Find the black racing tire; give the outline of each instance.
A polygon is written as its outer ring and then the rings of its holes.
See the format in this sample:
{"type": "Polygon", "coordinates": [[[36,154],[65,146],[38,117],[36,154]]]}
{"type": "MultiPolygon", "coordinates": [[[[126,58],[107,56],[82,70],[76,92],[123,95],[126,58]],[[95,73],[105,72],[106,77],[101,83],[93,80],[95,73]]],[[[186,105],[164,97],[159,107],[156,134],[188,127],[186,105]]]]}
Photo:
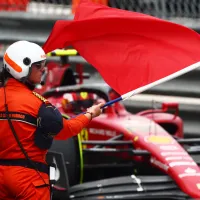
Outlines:
{"type": "MultiPolygon", "coordinates": [[[[54,176],[54,180],[50,180],[51,186],[51,188],[52,200],[69,200],[69,192],[70,188],[68,178],[68,176],[64,160],[64,157],[62,153],[53,151],[48,151],[46,158],[47,163],[52,166],[54,166],[56,170],[54,176]]],[[[51,171],[50,174],[50,179],[53,178],[51,174],[51,171]]]]}
{"type": "Polygon", "coordinates": [[[77,200],[97,200],[101,199],[104,200],[108,199],[113,200],[142,200],[146,199],[157,200],[163,199],[161,200],[190,200],[191,198],[181,191],[179,187],[176,184],[170,177],[166,175],[158,176],[140,176],[131,175],[119,177],[100,180],[88,182],[70,187],[70,199],[77,200]]]}
{"type": "Polygon", "coordinates": [[[53,144],[50,150],[51,151],[60,152],[63,154],[64,158],[65,164],[67,171],[69,183],[70,186],[77,184],[80,182],[80,154],[78,141],[78,137],[76,136],[65,140],[54,140],[53,144]]]}

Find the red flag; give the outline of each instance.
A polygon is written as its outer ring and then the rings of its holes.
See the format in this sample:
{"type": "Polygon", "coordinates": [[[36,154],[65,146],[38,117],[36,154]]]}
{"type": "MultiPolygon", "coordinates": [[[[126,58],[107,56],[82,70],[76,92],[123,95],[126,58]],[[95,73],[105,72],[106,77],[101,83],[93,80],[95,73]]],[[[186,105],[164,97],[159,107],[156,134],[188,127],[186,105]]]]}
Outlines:
{"type": "Polygon", "coordinates": [[[57,21],[50,36],[43,47],[46,53],[59,48],[63,48],[71,45],[91,64],[97,69],[107,83],[118,92],[122,95],[128,92],[146,85],[148,85],[188,67],[188,66],[200,61],[200,38],[199,34],[192,30],[183,26],[143,14],[121,10],[93,3],[87,0],[82,0],[78,7],[73,21],[57,21]]]}

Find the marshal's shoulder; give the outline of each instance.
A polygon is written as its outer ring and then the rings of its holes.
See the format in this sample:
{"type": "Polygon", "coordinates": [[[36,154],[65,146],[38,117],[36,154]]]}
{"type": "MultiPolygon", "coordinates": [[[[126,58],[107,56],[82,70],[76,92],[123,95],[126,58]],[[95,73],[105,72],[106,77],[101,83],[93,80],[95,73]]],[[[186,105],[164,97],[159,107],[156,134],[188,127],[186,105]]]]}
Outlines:
{"type": "Polygon", "coordinates": [[[36,92],[32,91],[34,92],[32,92],[34,96],[35,96],[39,99],[46,104],[49,104],[49,101],[41,95],[36,92]]]}

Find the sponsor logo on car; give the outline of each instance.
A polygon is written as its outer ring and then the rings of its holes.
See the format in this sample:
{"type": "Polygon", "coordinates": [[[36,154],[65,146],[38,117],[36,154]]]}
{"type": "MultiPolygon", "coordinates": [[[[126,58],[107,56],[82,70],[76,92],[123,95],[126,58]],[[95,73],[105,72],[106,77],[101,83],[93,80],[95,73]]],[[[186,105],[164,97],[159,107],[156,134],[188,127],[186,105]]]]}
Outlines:
{"type": "Polygon", "coordinates": [[[200,173],[186,174],[187,173],[183,174],[179,174],[180,179],[181,178],[188,177],[193,177],[191,176],[195,177],[199,177],[200,175],[200,173]]]}
{"type": "Polygon", "coordinates": [[[178,152],[161,152],[161,155],[164,156],[177,156],[182,155],[180,156],[185,155],[189,155],[185,152],[180,152],[176,151],[178,152]]]}
{"type": "Polygon", "coordinates": [[[153,135],[145,137],[145,141],[149,143],[156,144],[172,144],[174,142],[172,138],[168,136],[160,136],[153,135]]]}
{"type": "MultiPolygon", "coordinates": [[[[196,176],[200,176],[200,173],[197,173],[196,169],[191,168],[187,168],[184,172],[183,174],[179,174],[180,179],[181,178],[186,177],[196,176]]],[[[198,184],[199,188],[197,189],[200,189],[200,183],[198,184]]]]}
{"type": "Polygon", "coordinates": [[[116,131],[102,129],[90,128],[89,129],[89,133],[92,134],[101,135],[105,136],[103,135],[113,137],[117,135],[116,131]]]}
{"type": "Polygon", "coordinates": [[[194,162],[184,161],[176,161],[178,162],[173,162],[169,163],[170,168],[171,167],[180,166],[196,166],[198,165],[194,162]]]}
{"type": "Polygon", "coordinates": [[[192,160],[192,158],[188,156],[173,156],[169,157],[166,157],[165,160],[167,161],[174,160],[178,161],[176,160],[192,160]]]}
{"type": "Polygon", "coordinates": [[[165,150],[170,151],[178,150],[179,148],[177,146],[173,145],[164,145],[163,147],[163,145],[159,147],[161,150],[165,150]]]}
{"type": "Polygon", "coordinates": [[[192,172],[192,174],[197,172],[196,171],[196,170],[191,168],[187,168],[185,171],[185,173],[191,174],[192,172]]]}

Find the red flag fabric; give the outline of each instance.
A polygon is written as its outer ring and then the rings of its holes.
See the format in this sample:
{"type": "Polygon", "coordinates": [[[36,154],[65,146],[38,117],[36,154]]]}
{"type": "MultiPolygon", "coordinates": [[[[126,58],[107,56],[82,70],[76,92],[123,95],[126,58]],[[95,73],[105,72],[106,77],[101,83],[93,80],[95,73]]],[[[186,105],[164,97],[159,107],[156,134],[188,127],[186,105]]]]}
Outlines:
{"type": "Polygon", "coordinates": [[[199,61],[200,61],[200,37],[198,33],[186,27],[150,16],[143,14],[112,8],[102,5],[90,2],[89,0],[82,0],[78,7],[73,21],[64,21],[66,20],[57,21],[50,35],[43,48],[46,53],[59,48],[63,48],[71,45],[92,65],[97,69],[107,83],[121,95],[154,82],[181,70],[199,61]]]}

